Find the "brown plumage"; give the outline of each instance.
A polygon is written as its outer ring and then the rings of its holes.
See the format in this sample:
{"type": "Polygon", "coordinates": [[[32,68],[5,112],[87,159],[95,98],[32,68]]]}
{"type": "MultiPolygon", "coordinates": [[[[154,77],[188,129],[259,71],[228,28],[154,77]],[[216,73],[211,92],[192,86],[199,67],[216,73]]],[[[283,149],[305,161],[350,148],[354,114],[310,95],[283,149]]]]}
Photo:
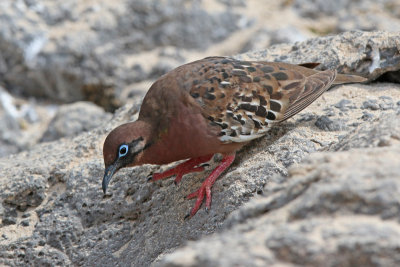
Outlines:
{"type": "Polygon", "coordinates": [[[211,187],[220,174],[233,162],[236,151],[251,140],[263,136],[272,126],[289,118],[308,106],[333,84],[365,81],[363,77],[337,74],[335,70],[318,71],[313,69],[317,64],[312,63],[302,66],[283,63],[252,61],[242,61],[221,57],[209,57],[179,67],[158,79],[150,88],[143,101],[138,120],[119,126],[108,135],[104,144],[103,153],[106,170],[103,180],[104,193],[113,174],[121,168],[145,164],[164,164],[184,159],[191,159],[170,170],[152,175],[153,181],[175,175],[178,183],[184,174],[203,170],[201,163],[211,160],[213,154],[220,153],[224,156],[221,163],[204,182],[200,189],[187,197],[197,197],[196,203],[190,214],[192,216],[196,213],[206,195],[206,207],[210,209],[211,199],[211,187]]]}

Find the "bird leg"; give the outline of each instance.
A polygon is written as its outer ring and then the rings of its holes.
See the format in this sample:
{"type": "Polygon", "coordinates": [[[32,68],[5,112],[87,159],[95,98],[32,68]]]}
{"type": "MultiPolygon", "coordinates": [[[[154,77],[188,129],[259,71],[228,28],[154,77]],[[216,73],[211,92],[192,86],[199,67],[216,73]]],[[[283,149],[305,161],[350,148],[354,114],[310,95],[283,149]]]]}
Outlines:
{"type": "Polygon", "coordinates": [[[178,165],[177,166],[166,171],[161,173],[156,173],[152,174],[150,178],[148,180],[156,181],[162,179],[169,177],[173,175],[177,175],[176,176],[174,183],[177,184],[181,181],[183,175],[194,172],[200,172],[204,170],[204,166],[197,166],[200,164],[209,161],[212,157],[214,155],[206,155],[208,156],[204,156],[190,159],[178,165]]]}
{"type": "Polygon", "coordinates": [[[198,190],[188,195],[187,198],[189,199],[197,197],[197,198],[196,202],[189,215],[191,217],[195,215],[199,209],[203,201],[205,195],[206,197],[206,210],[209,210],[211,206],[211,188],[215,182],[217,178],[221,175],[221,173],[225,170],[231,165],[235,158],[235,154],[231,154],[229,155],[225,155],[222,160],[221,164],[214,169],[213,171],[206,179],[198,190]]]}

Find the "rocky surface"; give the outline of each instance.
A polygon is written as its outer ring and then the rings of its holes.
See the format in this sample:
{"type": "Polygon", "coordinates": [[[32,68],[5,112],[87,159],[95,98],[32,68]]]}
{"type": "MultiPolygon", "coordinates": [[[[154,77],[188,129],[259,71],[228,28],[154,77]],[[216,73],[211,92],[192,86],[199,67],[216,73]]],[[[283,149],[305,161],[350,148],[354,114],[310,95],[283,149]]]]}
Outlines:
{"type": "Polygon", "coordinates": [[[399,67],[400,61],[399,46],[398,42],[399,32],[388,33],[376,32],[368,32],[354,31],[332,36],[310,39],[304,42],[299,43],[273,46],[265,50],[251,52],[237,56],[237,58],[244,59],[250,59],[262,57],[269,61],[282,61],[292,63],[317,62],[321,64],[316,69],[323,69],[336,68],[339,72],[360,74],[372,80],[378,79],[379,77],[384,76],[383,80],[397,82],[396,78],[392,78],[383,74],[390,73],[397,77],[400,75],[399,67]]]}
{"type": "MultiPolygon", "coordinates": [[[[183,219],[194,203],[185,199],[185,195],[195,190],[219,159],[215,158],[206,172],[185,176],[181,184],[175,187],[172,179],[151,183],[146,182],[147,175],[153,171],[164,170],[170,166],[145,166],[121,170],[114,178],[105,197],[100,189],[103,172],[102,143],[107,133],[115,126],[136,118],[140,100],[124,106],[115,113],[111,120],[105,120],[96,128],[72,137],[33,146],[30,150],[3,158],[0,162],[0,198],[1,202],[0,264],[21,266],[25,265],[140,266],[154,265],[165,266],[230,266],[235,264],[253,266],[278,265],[398,265],[399,235],[400,178],[399,173],[400,88],[398,84],[388,82],[338,86],[327,92],[308,108],[240,151],[234,164],[214,186],[212,209],[207,213],[203,208],[190,220],[183,219]]],[[[367,44],[373,40],[380,51],[384,51],[389,43],[400,41],[388,33],[354,33],[312,40],[295,45],[301,49],[307,44],[323,63],[322,67],[332,64],[345,71],[348,66],[363,65],[365,70],[375,63],[362,56],[363,46],[354,52],[336,48],[356,42],[367,44]],[[349,58],[344,65],[340,59],[330,64],[330,53],[318,53],[321,43],[327,51],[336,51],[339,59],[349,58]]],[[[286,45],[282,45],[280,55],[278,46],[272,47],[277,60],[283,53],[288,55],[287,61],[297,61],[286,45]]],[[[268,51],[237,56],[262,60],[273,56],[268,51]]],[[[400,63],[378,65],[381,72],[399,70],[400,63]]],[[[364,74],[375,77],[374,72],[364,74]]]]}
{"type": "Polygon", "coordinates": [[[400,149],[400,33],[394,31],[399,29],[399,8],[396,0],[326,1],[306,1],[210,0],[194,2],[180,0],[152,1],[119,0],[111,2],[101,0],[89,1],[66,0],[60,4],[42,0],[4,0],[0,4],[0,59],[0,265],[13,266],[267,266],[297,265],[324,266],[399,266],[400,149]],[[212,209],[207,213],[203,208],[190,220],[183,219],[194,203],[184,197],[195,190],[219,160],[217,155],[205,172],[185,176],[180,186],[173,185],[173,179],[152,183],[146,181],[147,174],[174,166],[145,166],[122,170],[113,178],[106,196],[101,191],[101,180],[103,175],[102,146],[106,134],[115,126],[136,119],[142,97],[153,81],[173,67],[209,55],[232,55],[244,59],[282,61],[293,63],[320,62],[319,69],[336,68],[341,72],[361,74],[373,83],[338,86],[327,92],[308,108],[240,151],[234,164],[213,187],[212,209]],[[88,102],[64,104],[79,100],[91,101],[108,111],[118,110],[112,115],[88,102]],[[354,29],[387,31],[335,33],[354,29]]]}
{"type": "Polygon", "coordinates": [[[290,168],[288,175],[285,179],[279,176],[271,177],[264,188],[263,195],[257,197],[233,213],[225,222],[223,229],[219,233],[196,242],[192,242],[163,258],[156,266],[295,266],[301,265],[312,266],[398,266],[400,262],[399,250],[400,246],[399,208],[400,176],[400,115],[399,111],[382,114],[371,123],[356,128],[324,152],[313,153],[299,164],[290,168]]]}
{"type": "Polygon", "coordinates": [[[65,105],[60,108],[57,112],[54,117],[50,122],[45,133],[43,135],[40,141],[45,142],[56,140],[63,137],[72,137],[78,134],[89,130],[95,128],[103,122],[107,121],[111,118],[111,114],[104,112],[104,110],[96,105],[90,102],[76,102],[76,103],[65,105]]]}
{"type": "MultiPolygon", "coordinates": [[[[210,55],[232,55],[253,50],[262,50],[274,44],[288,43],[287,51],[270,49],[260,57],[271,60],[305,62],[326,60],[319,68],[342,67],[344,72],[355,71],[373,78],[380,76],[382,80],[400,82],[398,71],[389,71],[390,66],[397,66],[398,58],[395,34],[387,34],[388,42],[376,35],[368,44],[369,38],[361,34],[351,42],[328,51],[329,55],[319,55],[306,50],[311,45],[305,42],[303,48],[293,44],[310,38],[355,29],[396,31],[400,23],[398,6],[396,0],[384,0],[340,1],[336,4],[326,1],[292,1],[280,0],[272,2],[253,0],[227,1],[223,0],[189,1],[179,0],[157,1],[116,0],[111,3],[103,0],[87,1],[67,0],[60,4],[42,0],[5,0],[0,3],[0,38],[0,86],[16,100],[14,109],[25,108],[23,112],[29,111],[30,119],[8,118],[1,125],[13,124],[11,132],[0,136],[0,156],[28,149],[40,141],[59,105],[77,101],[90,101],[110,112],[125,104],[141,98],[155,79],[178,65],[210,55]],[[337,57],[345,53],[353,55],[352,59],[337,57]],[[375,73],[371,76],[365,65],[375,69],[375,73]],[[354,66],[348,66],[346,62],[353,62],[354,66]]],[[[333,37],[329,37],[317,47],[322,50],[333,37]]],[[[7,112],[0,110],[0,119],[7,112]]]]}
{"type": "Polygon", "coordinates": [[[11,154],[30,149],[34,145],[38,143],[57,107],[50,104],[38,105],[34,98],[27,100],[13,96],[0,86],[0,158],[11,154]]]}
{"type": "Polygon", "coordinates": [[[305,0],[288,1],[284,0],[261,2],[257,0],[229,1],[216,0],[198,1],[170,0],[166,1],[146,0],[119,0],[111,2],[104,0],[88,1],[66,0],[61,4],[40,0],[5,0],[0,3],[0,23],[5,26],[0,28],[0,71],[1,85],[14,94],[37,97],[65,102],[89,100],[111,111],[126,103],[126,87],[130,85],[132,96],[142,87],[141,82],[155,79],[167,71],[186,62],[206,56],[215,55],[231,55],[249,50],[262,49],[274,44],[302,41],[312,37],[352,30],[376,30],[397,31],[400,27],[399,6],[396,0],[372,0],[331,2],[326,0],[313,1],[305,0]]]}
{"type": "Polygon", "coordinates": [[[9,94],[7,91],[0,87],[0,157],[6,156],[15,153],[29,149],[39,142],[43,142],[55,140],[64,137],[71,137],[80,133],[96,127],[111,118],[111,114],[106,112],[101,108],[90,102],[78,102],[71,104],[67,104],[60,107],[53,104],[38,105],[36,101],[32,99],[28,101],[20,98],[16,98],[9,94]]]}
{"type": "MultiPolygon", "coordinates": [[[[196,1],[191,3],[181,0],[166,1],[126,0],[109,2],[104,0],[84,2],[73,0],[64,1],[62,5],[40,0],[26,1],[5,0],[1,4],[0,24],[9,26],[0,29],[0,47],[3,52],[0,56],[0,74],[3,78],[3,82],[10,85],[10,90],[26,95],[26,94],[69,102],[85,99],[93,101],[109,110],[114,109],[120,104],[114,96],[126,85],[146,79],[158,74],[156,68],[146,71],[135,59],[141,53],[163,47],[175,47],[177,55],[168,55],[179,59],[178,49],[203,49],[216,42],[223,40],[236,30],[247,27],[249,23],[239,14],[232,12],[227,8],[210,12],[202,5],[196,1]],[[21,20],[21,16],[27,19],[21,20]]],[[[169,64],[161,69],[162,62],[156,59],[158,67],[164,72],[174,66],[169,64]]],[[[150,63],[149,57],[145,57],[147,68],[155,65],[150,63]]]]}

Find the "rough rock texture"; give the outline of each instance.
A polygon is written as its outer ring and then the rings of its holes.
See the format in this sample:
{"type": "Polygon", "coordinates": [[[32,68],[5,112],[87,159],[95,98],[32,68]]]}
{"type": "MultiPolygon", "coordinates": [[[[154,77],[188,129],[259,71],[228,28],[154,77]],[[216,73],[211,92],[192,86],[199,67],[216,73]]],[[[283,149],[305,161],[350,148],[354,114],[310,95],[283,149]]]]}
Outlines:
{"type": "Polygon", "coordinates": [[[62,137],[71,137],[95,127],[110,119],[111,114],[107,113],[101,108],[90,102],[79,102],[62,106],[47,104],[40,104],[33,100],[26,100],[12,96],[4,89],[0,87],[0,157],[27,150],[39,142],[56,140],[62,137]]]}
{"type": "Polygon", "coordinates": [[[297,265],[320,266],[398,266],[400,262],[400,228],[399,224],[400,202],[400,115],[399,111],[383,114],[372,123],[358,127],[325,152],[314,153],[299,164],[290,168],[288,178],[272,177],[265,186],[263,195],[254,199],[232,214],[225,222],[224,231],[196,242],[190,242],[184,247],[164,257],[157,266],[291,266],[297,265]],[[375,137],[381,138],[380,134],[390,137],[386,143],[375,142],[375,137]],[[351,144],[349,147],[342,144],[351,144]]]}
{"type": "MultiPolygon", "coordinates": [[[[310,39],[300,43],[273,46],[265,50],[252,52],[237,56],[237,58],[244,59],[250,59],[262,57],[269,61],[282,61],[292,63],[316,62],[321,63],[316,69],[326,69],[337,68],[339,72],[350,73],[357,73],[369,77],[370,81],[376,79],[385,73],[389,72],[395,76],[400,75],[400,59],[399,32],[367,32],[355,31],[336,35],[310,39]]],[[[386,81],[392,81],[388,76],[386,81]]]]}
{"type": "Polygon", "coordinates": [[[278,43],[292,43],[327,34],[334,34],[355,29],[397,31],[400,27],[398,0],[361,0],[357,1],[301,0],[292,1],[282,0],[271,1],[245,0],[234,1],[222,0],[189,1],[181,0],[116,0],[112,1],[102,0],[81,1],[75,0],[63,0],[62,3],[46,0],[1,0],[0,5],[0,84],[11,93],[29,97],[33,96],[65,103],[81,100],[91,101],[103,107],[108,111],[112,111],[126,103],[127,94],[133,97],[142,89],[142,81],[153,81],[161,75],[175,67],[189,61],[211,55],[231,55],[265,48],[278,43]],[[132,89],[126,94],[127,85],[132,89]]]}
{"type": "MultiPolygon", "coordinates": [[[[384,29],[388,31],[397,31],[400,27],[400,22],[399,18],[400,12],[400,8],[399,3],[394,0],[373,0],[355,1],[339,0],[334,2],[325,0],[295,0],[293,4],[295,10],[302,16],[315,19],[330,18],[330,28],[324,29],[333,32],[340,32],[355,29],[370,31],[384,29]]],[[[319,30],[322,30],[320,24],[319,26],[319,30]]]]}
{"type": "Polygon", "coordinates": [[[54,117],[51,121],[46,131],[43,135],[41,139],[42,142],[51,141],[56,140],[62,137],[72,137],[82,132],[87,131],[96,127],[103,122],[107,121],[111,118],[111,114],[105,113],[103,109],[90,102],[76,102],[76,103],[65,105],[59,109],[54,117]]]}
{"type": "MultiPolygon", "coordinates": [[[[111,112],[125,104],[141,98],[154,80],[173,68],[190,61],[212,55],[233,55],[251,50],[263,51],[263,59],[302,62],[319,61],[323,63],[320,68],[339,67],[344,72],[359,72],[381,81],[400,82],[398,67],[398,43],[394,42],[396,34],[362,33],[352,42],[353,34],[332,41],[345,43],[328,51],[327,43],[331,42],[333,37],[317,40],[321,42],[316,51],[326,50],[327,55],[308,50],[309,46],[316,46],[315,40],[309,40],[312,44],[302,42],[309,38],[353,29],[397,31],[400,27],[399,6],[396,0],[367,0],[351,1],[341,0],[334,4],[326,0],[311,1],[305,0],[288,1],[284,0],[270,1],[248,0],[209,0],[201,1],[167,0],[162,1],[150,0],[115,0],[111,2],[104,0],[81,1],[65,0],[60,3],[47,0],[1,0],[0,6],[0,88],[0,123],[0,157],[29,149],[41,140],[44,133],[52,130],[47,128],[60,105],[81,100],[92,102],[111,112]],[[269,49],[267,55],[265,48],[282,42],[289,43],[285,52],[282,46],[269,49]],[[3,96],[8,94],[11,98],[10,105],[4,106],[3,96]],[[370,70],[376,71],[369,75],[370,70]]],[[[374,107],[374,103],[368,101],[367,106],[374,107]]]]}
{"type": "Polygon", "coordinates": [[[114,109],[120,105],[114,94],[114,88],[120,89],[133,82],[137,82],[147,78],[141,65],[135,63],[134,57],[141,57],[137,54],[156,48],[170,46],[189,49],[204,48],[229,36],[232,32],[248,25],[245,20],[241,20],[241,15],[232,12],[227,8],[210,12],[196,1],[191,3],[183,0],[157,1],[153,0],[87,1],[66,0],[61,4],[50,1],[33,0],[29,1],[4,0],[0,5],[1,12],[0,24],[8,26],[0,28],[0,75],[4,83],[10,85],[10,91],[69,102],[84,99],[92,100],[108,109],[114,109]]]}
{"type": "MultiPolygon", "coordinates": [[[[104,169],[101,155],[104,138],[113,127],[136,118],[139,105],[138,101],[120,108],[110,121],[104,121],[99,127],[74,137],[37,145],[30,150],[2,158],[0,162],[0,264],[16,266],[49,266],[53,265],[80,266],[146,266],[151,264],[165,266],[226,266],[239,265],[254,266],[277,265],[349,265],[398,265],[400,246],[399,206],[400,178],[399,174],[400,142],[400,85],[386,82],[380,83],[347,85],[335,87],[302,112],[243,149],[234,164],[213,187],[212,209],[207,213],[203,208],[190,220],[183,220],[195,201],[186,201],[185,196],[196,189],[210,170],[186,176],[177,188],[172,179],[151,183],[145,181],[151,171],[163,170],[171,166],[145,166],[121,170],[113,179],[105,197],[100,189],[104,169]],[[342,126],[331,128],[330,124],[342,126]]],[[[383,52],[379,72],[398,70],[399,39],[388,33],[364,33],[356,32],[295,44],[301,50],[308,46],[311,61],[319,59],[323,66],[335,66],[345,71],[361,64],[364,68],[356,69],[371,77],[376,77],[376,72],[368,74],[369,67],[378,65],[361,53],[372,39],[379,51],[392,51],[392,65],[383,52]],[[365,44],[351,50],[351,44],[365,44]],[[329,51],[337,51],[334,58],[329,51]]],[[[280,59],[282,55],[287,55],[286,61],[297,62],[301,55],[283,45],[262,52],[238,56],[262,60],[280,59]]]]}
{"type": "Polygon", "coordinates": [[[1,157],[29,149],[39,141],[46,128],[45,128],[53,115],[56,108],[54,105],[44,104],[40,105],[33,99],[27,100],[15,97],[8,93],[5,89],[0,86],[0,157],[1,157]]]}

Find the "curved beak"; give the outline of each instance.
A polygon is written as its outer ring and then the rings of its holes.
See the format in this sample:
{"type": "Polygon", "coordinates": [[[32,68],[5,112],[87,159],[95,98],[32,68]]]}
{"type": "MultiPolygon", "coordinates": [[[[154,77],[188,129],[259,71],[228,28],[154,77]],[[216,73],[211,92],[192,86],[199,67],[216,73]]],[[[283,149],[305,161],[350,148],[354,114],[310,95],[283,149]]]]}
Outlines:
{"type": "Polygon", "coordinates": [[[113,164],[107,167],[106,166],[105,173],[103,178],[102,185],[103,193],[106,194],[106,191],[109,183],[112,177],[118,169],[119,169],[120,165],[118,161],[115,161],[113,164]]]}

